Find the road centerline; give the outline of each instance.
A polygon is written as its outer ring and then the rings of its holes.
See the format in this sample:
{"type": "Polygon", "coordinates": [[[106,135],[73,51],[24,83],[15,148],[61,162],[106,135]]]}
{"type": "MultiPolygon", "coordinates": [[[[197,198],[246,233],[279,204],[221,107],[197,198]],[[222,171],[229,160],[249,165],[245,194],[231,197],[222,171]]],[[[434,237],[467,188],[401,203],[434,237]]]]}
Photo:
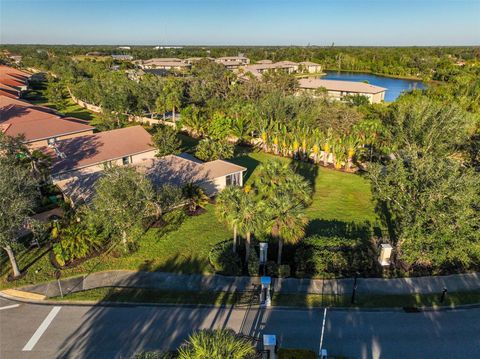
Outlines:
{"type": "Polygon", "coordinates": [[[27,343],[22,350],[23,351],[31,351],[34,347],[43,334],[49,326],[60,310],[62,308],[58,306],[54,306],[50,312],[41,324],[27,343]]]}
{"type": "Polygon", "coordinates": [[[14,305],[3,306],[5,307],[0,307],[0,310],[3,310],[12,309],[20,306],[20,304],[12,304],[14,305]]]}

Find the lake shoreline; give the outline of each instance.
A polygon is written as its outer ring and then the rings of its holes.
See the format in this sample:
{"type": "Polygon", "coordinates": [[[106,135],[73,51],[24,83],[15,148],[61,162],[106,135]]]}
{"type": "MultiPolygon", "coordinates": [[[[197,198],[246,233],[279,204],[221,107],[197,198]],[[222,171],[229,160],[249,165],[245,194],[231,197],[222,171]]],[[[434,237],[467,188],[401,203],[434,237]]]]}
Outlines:
{"type": "MultiPolygon", "coordinates": [[[[379,76],[397,79],[405,80],[418,81],[425,83],[431,82],[430,81],[425,81],[418,77],[411,76],[407,76],[393,75],[363,70],[342,70],[325,68],[323,71],[333,72],[346,73],[353,73],[366,74],[379,76]]],[[[322,76],[326,75],[328,73],[324,73],[322,76]]]]}

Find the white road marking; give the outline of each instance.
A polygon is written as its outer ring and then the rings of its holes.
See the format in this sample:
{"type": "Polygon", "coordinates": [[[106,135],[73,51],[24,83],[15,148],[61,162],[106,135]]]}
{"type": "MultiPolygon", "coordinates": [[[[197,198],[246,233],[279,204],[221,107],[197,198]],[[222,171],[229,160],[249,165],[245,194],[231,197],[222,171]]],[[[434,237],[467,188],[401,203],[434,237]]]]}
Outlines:
{"type": "Polygon", "coordinates": [[[0,307],[0,310],[3,310],[15,308],[20,306],[20,304],[13,304],[15,305],[10,305],[2,307],[0,307]]]}
{"type": "Polygon", "coordinates": [[[45,319],[30,339],[22,350],[23,351],[31,351],[38,341],[43,334],[61,309],[61,307],[55,305],[45,319]]]}

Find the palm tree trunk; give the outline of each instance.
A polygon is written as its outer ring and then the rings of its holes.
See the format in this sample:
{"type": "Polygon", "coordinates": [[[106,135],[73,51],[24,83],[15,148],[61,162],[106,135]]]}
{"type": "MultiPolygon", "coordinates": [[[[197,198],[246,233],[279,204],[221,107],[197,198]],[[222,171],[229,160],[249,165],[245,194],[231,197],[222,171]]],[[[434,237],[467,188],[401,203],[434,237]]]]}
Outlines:
{"type": "Polygon", "coordinates": [[[13,272],[14,278],[19,277],[21,273],[20,272],[15,255],[10,245],[8,245],[4,247],[4,248],[7,253],[11,263],[13,272]]]}
{"type": "Polygon", "coordinates": [[[237,235],[237,226],[235,225],[233,229],[233,253],[237,252],[236,251],[237,235]]]}
{"type": "Polygon", "coordinates": [[[176,122],[175,113],[175,107],[173,107],[172,110],[172,119],[174,123],[176,122]]]}
{"type": "Polygon", "coordinates": [[[124,246],[124,250],[126,253],[128,249],[127,246],[127,235],[125,230],[123,231],[122,232],[122,243],[124,246]]]}
{"type": "Polygon", "coordinates": [[[250,250],[251,234],[252,233],[248,232],[246,234],[245,252],[245,264],[249,264],[248,263],[249,256],[250,250]]]}
{"type": "Polygon", "coordinates": [[[283,240],[280,238],[279,237],[278,244],[278,256],[277,261],[278,265],[281,265],[282,254],[283,248],[283,240]]]}

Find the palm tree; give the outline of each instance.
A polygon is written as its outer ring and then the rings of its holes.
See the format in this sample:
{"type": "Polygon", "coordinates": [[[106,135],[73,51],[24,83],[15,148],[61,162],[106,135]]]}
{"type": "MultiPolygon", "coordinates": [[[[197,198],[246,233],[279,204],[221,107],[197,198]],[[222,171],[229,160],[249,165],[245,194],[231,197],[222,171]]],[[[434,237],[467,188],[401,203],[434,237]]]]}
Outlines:
{"type": "Polygon", "coordinates": [[[186,343],[179,348],[178,353],[178,359],[248,359],[253,358],[256,352],[253,342],[249,338],[236,334],[232,329],[219,329],[215,330],[208,329],[199,331],[191,335],[186,343]]]}
{"type": "Polygon", "coordinates": [[[268,213],[270,219],[267,223],[267,228],[273,237],[278,239],[278,253],[277,264],[281,264],[283,246],[284,242],[292,244],[304,237],[305,233],[305,227],[308,221],[308,220],[303,211],[303,206],[300,204],[295,204],[295,198],[287,193],[272,199],[267,202],[268,213]]]}
{"type": "Polygon", "coordinates": [[[189,183],[182,187],[182,192],[187,202],[187,207],[189,212],[193,213],[199,208],[205,208],[209,201],[209,197],[205,193],[202,188],[197,185],[193,183],[189,183]]]}
{"type": "Polygon", "coordinates": [[[174,122],[176,121],[175,114],[175,110],[181,106],[183,97],[183,88],[181,83],[176,79],[172,78],[168,80],[168,81],[164,89],[165,95],[165,106],[172,109],[172,121],[174,122]]]}
{"type": "Polygon", "coordinates": [[[241,196],[238,208],[238,228],[245,236],[245,263],[248,263],[249,253],[250,255],[250,249],[251,237],[252,233],[258,232],[264,225],[264,217],[263,202],[255,201],[252,194],[248,193],[244,193],[246,194],[241,196]]]}
{"type": "Polygon", "coordinates": [[[222,221],[226,223],[229,227],[233,229],[233,252],[236,253],[237,233],[239,221],[241,198],[246,194],[239,186],[228,186],[217,196],[216,207],[216,213],[218,218],[222,221]]]}
{"type": "Polygon", "coordinates": [[[259,167],[258,172],[257,178],[255,184],[259,191],[263,197],[268,197],[273,196],[280,186],[284,186],[286,179],[294,173],[290,168],[287,162],[275,159],[267,162],[263,164],[259,167]]]}

